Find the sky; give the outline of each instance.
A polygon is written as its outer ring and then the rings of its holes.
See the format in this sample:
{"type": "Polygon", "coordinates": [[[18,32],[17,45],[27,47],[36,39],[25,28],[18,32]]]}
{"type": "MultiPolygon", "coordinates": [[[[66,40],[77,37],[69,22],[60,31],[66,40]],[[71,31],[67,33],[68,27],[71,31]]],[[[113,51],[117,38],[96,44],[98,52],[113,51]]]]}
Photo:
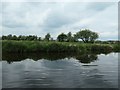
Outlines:
{"type": "Polygon", "coordinates": [[[118,38],[118,3],[116,2],[2,2],[2,8],[0,12],[0,15],[2,15],[2,18],[0,18],[0,23],[2,23],[0,27],[0,30],[2,30],[2,35],[14,34],[15,35],[36,35],[41,37],[44,38],[44,36],[49,32],[54,39],[60,34],[63,33],[68,34],[66,33],[71,32],[74,34],[82,29],[90,29],[90,30],[98,33],[99,35],[99,40],[117,40],[118,38]]]}

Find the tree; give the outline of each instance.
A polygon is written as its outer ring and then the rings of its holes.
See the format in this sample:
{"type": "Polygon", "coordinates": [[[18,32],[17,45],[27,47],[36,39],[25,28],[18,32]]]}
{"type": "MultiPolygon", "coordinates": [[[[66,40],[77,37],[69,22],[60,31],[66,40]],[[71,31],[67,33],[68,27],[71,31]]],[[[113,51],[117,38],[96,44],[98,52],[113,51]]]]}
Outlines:
{"type": "Polygon", "coordinates": [[[78,38],[76,34],[74,34],[73,40],[74,42],[78,42],[78,38]]]}
{"type": "Polygon", "coordinates": [[[67,41],[70,42],[74,41],[72,35],[72,33],[70,31],[67,35],[67,41]]]}
{"type": "Polygon", "coordinates": [[[20,40],[29,40],[29,36],[28,36],[22,35],[24,36],[20,36],[20,40]]]}
{"type": "Polygon", "coordinates": [[[12,40],[12,35],[10,33],[7,37],[7,40],[12,40]]]}
{"type": "Polygon", "coordinates": [[[18,39],[16,35],[13,35],[12,40],[17,40],[18,39]]]}
{"type": "Polygon", "coordinates": [[[2,39],[3,40],[7,40],[7,36],[4,36],[3,34],[2,39]]]}
{"type": "Polygon", "coordinates": [[[49,41],[51,37],[51,36],[48,32],[46,36],[45,34],[45,40],[49,41]]]}
{"type": "Polygon", "coordinates": [[[38,41],[41,41],[41,37],[38,37],[38,41]]]}
{"type": "Polygon", "coordinates": [[[62,32],[59,36],[58,34],[57,40],[61,42],[68,40],[67,39],[67,35],[63,33],[62,32]]]}
{"type": "Polygon", "coordinates": [[[30,35],[25,37],[26,39],[27,40],[31,40],[29,41],[36,40],[37,40],[37,36],[33,35],[30,35]]]}
{"type": "Polygon", "coordinates": [[[97,33],[93,32],[92,33],[90,39],[91,43],[95,43],[93,42],[99,37],[97,33]]]}
{"type": "Polygon", "coordinates": [[[18,40],[21,40],[21,37],[23,36],[19,35],[18,38],[18,40]]]}
{"type": "Polygon", "coordinates": [[[33,40],[37,40],[38,37],[35,35],[33,35],[33,40]]]}
{"type": "Polygon", "coordinates": [[[25,36],[20,35],[18,38],[18,40],[27,40],[27,37],[25,36]]]}
{"type": "Polygon", "coordinates": [[[89,29],[84,29],[86,30],[82,30],[76,33],[76,35],[75,35],[77,39],[83,39],[81,40],[85,43],[90,43],[88,42],[93,43],[94,43],[95,40],[99,37],[97,33],[95,32],[90,31],[89,29]]]}

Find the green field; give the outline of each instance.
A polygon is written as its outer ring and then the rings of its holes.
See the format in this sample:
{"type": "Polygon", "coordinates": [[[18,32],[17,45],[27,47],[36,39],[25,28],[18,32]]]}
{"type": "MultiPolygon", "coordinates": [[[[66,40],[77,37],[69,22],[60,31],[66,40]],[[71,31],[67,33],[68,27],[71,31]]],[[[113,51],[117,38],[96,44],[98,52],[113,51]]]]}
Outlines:
{"type": "Polygon", "coordinates": [[[48,52],[46,53],[53,52],[57,53],[66,52],[72,52],[77,53],[88,52],[103,53],[115,52],[119,52],[120,50],[120,45],[116,44],[97,44],[99,43],[95,44],[84,43],[76,42],[65,42],[49,41],[50,42],[44,41],[23,41],[7,40],[3,40],[1,41],[2,43],[2,52],[15,53],[25,53],[40,52],[48,52]]]}

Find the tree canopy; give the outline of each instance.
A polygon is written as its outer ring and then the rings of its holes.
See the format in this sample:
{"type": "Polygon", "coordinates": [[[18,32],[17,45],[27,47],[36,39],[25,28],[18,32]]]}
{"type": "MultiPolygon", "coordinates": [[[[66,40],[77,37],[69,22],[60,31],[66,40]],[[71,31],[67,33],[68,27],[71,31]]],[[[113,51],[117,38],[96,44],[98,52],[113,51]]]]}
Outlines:
{"type": "Polygon", "coordinates": [[[70,31],[67,35],[67,41],[70,42],[75,41],[73,39],[75,38],[72,37],[72,33],[70,31]]]}
{"type": "Polygon", "coordinates": [[[57,40],[62,42],[67,40],[67,35],[63,33],[62,32],[59,36],[58,34],[57,40]]]}
{"type": "Polygon", "coordinates": [[[46,36],[45,34],[45,40],[49,41],[51,37],[51,36],[48,32],[46,36]]]}
{"type": "Polygon", "coordinates": [[[95,40],[99,37],[97,33],[95,32],[93,32],[88,29],[83,29],[85,30],[81,30],[75,34],[75,37],[78,39],[83,39],[81,40],[85,43],[94,43],[95,40]]]}
{"type": "MultiPolygon", "coordinates": [[[[61,42],[78,42],[80,38],[84,43],[94,43],[95,40],[99,37],[97,33],[89,30],[90,29],[83,29],[85,30],[80,30],[80,31],[73,35],[71,34],[73,33],[69,32],[66,34],[62,33],[57,36],[57,40],[61,42]]],[[[33,41],[31,40],[43,41],[41,40],[50,41],[56,41],[52,38],[54,37],[51,37],[50,33],[47,33],[44,38],[43,40],[41,37],[37,37],[36,35],[31,35],[27,36],[21,35],[18,36],[9,34],[10,35],[4,36],[3,34],[2,39],[3,40],[26,40],[33,41]]]]}

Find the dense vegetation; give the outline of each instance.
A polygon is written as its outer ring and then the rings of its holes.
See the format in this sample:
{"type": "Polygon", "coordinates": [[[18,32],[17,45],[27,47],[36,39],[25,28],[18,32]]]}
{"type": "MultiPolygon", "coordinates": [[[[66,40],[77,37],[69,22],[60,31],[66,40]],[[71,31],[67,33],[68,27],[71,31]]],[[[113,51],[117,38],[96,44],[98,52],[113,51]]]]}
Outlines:
{"type": "Polygon", "coordinates": [[[70,32],[67,34],[62,33],[58,35],[56,40],[53,40],[53,39],[49,33],[46,34],[44,38],[45,39],[41,39],[41,37],[38,37],[34,35],[25,36],[19,35],[21,36],[11,35],[11,34],[7,36],[2,35],[2,51],[5,52],[15,52],[19,53],[38,52],[77,52],[75,53],[82,52],[97,52],[106,53],[114,51],[120,51],[119,41],[115,42],[105,42],[97,41],[95,40],[99,37],[97,33],[95,32],[90,31],[89,29],[84,29],[86,30],[81,30],[75,34],[73,36],[71,32],[70,32]],[[78,40],[81,39],[82,41],[78,40]]]}
{"type": "Polygon", "coordinates": [[[120,46],[117,44],[91,44],[87,43],[83,44],[85,43],[71,42],[58,42],[52,41],[54,42],[50,41],[52,42],[42,41],[19,41],[3,40],[2,43],[2,51],[5,52],[15,52],[19,53],[34,52],[76,52],[74,53],[82,52],[91,52],[102,53],[106,53],[114,51],[120,51],[120,46]]]}
{"type": "MultiPolygon", "coordinates": [[[[70,32],[67,34],[62,33],[57,36],[57,40],[54,41],[67,42],[75,42],[79,41],[80,38],[84,43],[94,43],[95,40],[99,37],[97,33],[95,32],[90,31],[89,29],[84,29],[86,30],[81,30],[75,34],[73,36],[71,32],[70,32]]],[[[53,41],[53,39],[49,33],[48,32],[45,36],[45,38],[43,39],[40,37],[38,37],[35,35],[24,36],[20,35],[21,36],[11,35],[11,34],[7,36],[2,35],[4,36],[2,36],[2,40],[25,40],[34,41],[32,40],[37,41],[53,41]]]]}

